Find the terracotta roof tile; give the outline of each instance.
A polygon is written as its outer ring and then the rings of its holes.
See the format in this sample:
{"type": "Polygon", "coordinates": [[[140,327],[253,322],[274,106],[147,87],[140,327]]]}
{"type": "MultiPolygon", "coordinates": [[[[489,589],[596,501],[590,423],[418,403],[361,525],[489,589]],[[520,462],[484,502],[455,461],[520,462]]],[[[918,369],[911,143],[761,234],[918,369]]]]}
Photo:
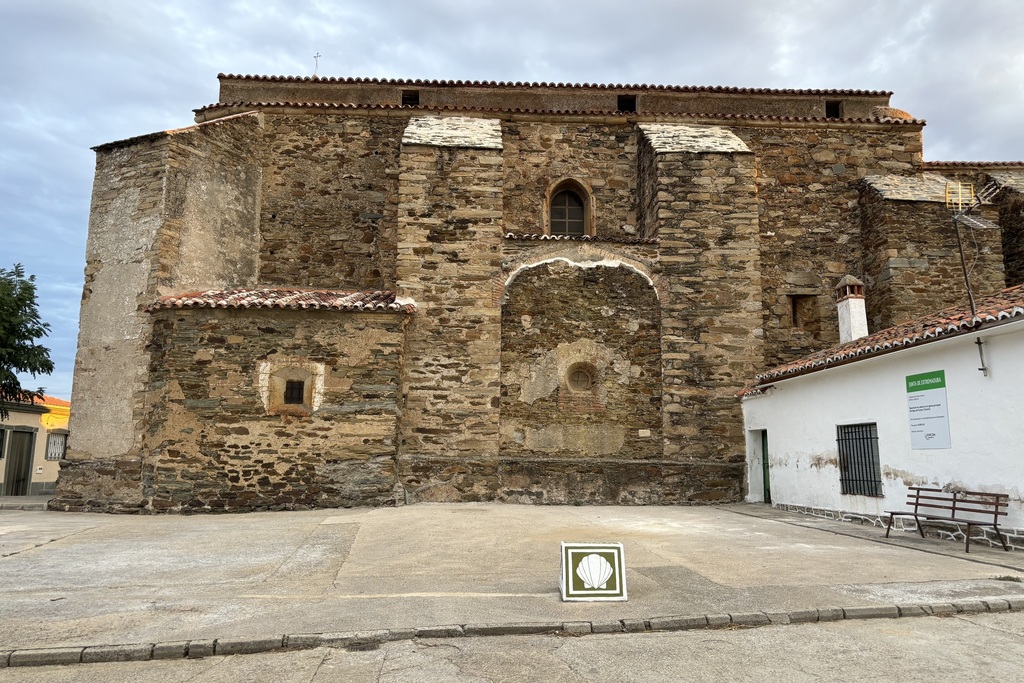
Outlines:
{"type": "Polygon", "coordinates": [[[42,400],[34,398],[32,402],[34,404],[56,407],[70,407],[71,405],[70,401],[69,401],[52,396],[44,394],[42,400]]]}
{"type": "Polygon", "coordinates": [[[979,169],[977,170],[1004,168],[1019,168],[1024,166],[1024,161],[933,161],[923,161],[921,165],[923,169],[932,169],[936,170],[947,169],[979,169]]]}
{"type": "Polygon", "coordinates": [[[775,381],[809,373],[835,366],[975,331],[1014,319],[1024,319],[1024,284],[1002,290],[997,294],[976,299],[976,315],[972,315],[970,309],[964,306],[954,307],[892,327],[833,348],[822,351],[774,368],[764,373],[756,375],[757,385],[769,384],[775,381]]]}
{"type": "Polygon", "coordinates": [[[848,89],[782,89],[715,86],[688,86],[645,84],[612,84],[485,81],[469,80],[433,80],[348,77],[344,78],[252,75],[240,75],[219,73],[217,79],[280,82],[339,83],[344,84],[376,84],[404,86],[452,87],[521,88],[597,89],[602,90],[647,90],[677,92],[695,92],[753,94],[806,95],[813,96],[829,95],[864,96],[892,96],[892,91],[848,89]]]}
{"type": "Polygon", "coordinates": [[[161,297],[158,301],[148,307],[147,311],[188,308],[230,308],[237,309],[266,308],[376,312],[374,311],[414,313],[416,304],[397,301],[394,291],[352,291],[285,289],[263,289],[213,290],[161,297]]]}
{"type": "Polygon", "coordinates": [[[538,240],[549,241],[583,241],[628,244],[659,244],[659,239],[655,238],[596,236],[580,235],[559,235],[537,234],[521,234],[509,232],[504,235],[505,239],[518,240],[530,240],[534,241],[538,240]]]}

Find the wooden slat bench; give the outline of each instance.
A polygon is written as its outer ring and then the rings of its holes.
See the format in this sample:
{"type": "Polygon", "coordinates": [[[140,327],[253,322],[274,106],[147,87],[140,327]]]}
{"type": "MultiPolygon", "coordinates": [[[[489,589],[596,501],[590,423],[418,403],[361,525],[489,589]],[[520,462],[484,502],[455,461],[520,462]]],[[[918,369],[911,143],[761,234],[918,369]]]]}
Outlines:
{"type": "Polygon", "coordinates": [[[945,491],[939,488],[917,487],[909,487],[907,504],[912,510],[896,511],[884,511],[890,516],[886,532],[888,539],[895,517],[914,517],[922,538],[924,538],[922,522],[951,522],[966,525],[966,540],[965,551],[969,553],[972,527],[989,527],[993,529],[1006,551],[1010,550],[998,527],[999,517],[1007,515],[1008,494],[1003,494],[967,491],[945,491]]]}

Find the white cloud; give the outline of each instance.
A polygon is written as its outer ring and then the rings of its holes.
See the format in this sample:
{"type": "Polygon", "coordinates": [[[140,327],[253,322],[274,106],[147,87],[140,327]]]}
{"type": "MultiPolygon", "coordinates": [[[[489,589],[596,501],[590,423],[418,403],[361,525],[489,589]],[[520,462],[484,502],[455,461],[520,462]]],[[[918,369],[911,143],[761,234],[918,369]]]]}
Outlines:
{"type": "Polygon", "coordinates": [[[191,109],[217,101],[216,73],[312,75],[315,54],[320,52],[320,75],[461,79],[879,89],[895,91],[893,104],[929,121],[925,136],[927,159],[1024,159],[1024,129],[1018,123],[1024,104],[1024,5],[1017,0],[990,0],[972,5],[946,0],[923,3],[864,0],[855,3],[826,0],[722,0],[718,2],[662,0],[596,0],[568,5],[547,0],[370,0],[291,2],[272,0],[141,2],[134,0],[49,0],[0,4],[0,59],[6,66],[0,76],[0,202],[4,207],[2,268],[20,261],[39,276],[43,316],[54,326],[50,341],[58,367],[47,388],[64,397],[69,393],[93,161],[89,146],[192,123],[191,109]]]}

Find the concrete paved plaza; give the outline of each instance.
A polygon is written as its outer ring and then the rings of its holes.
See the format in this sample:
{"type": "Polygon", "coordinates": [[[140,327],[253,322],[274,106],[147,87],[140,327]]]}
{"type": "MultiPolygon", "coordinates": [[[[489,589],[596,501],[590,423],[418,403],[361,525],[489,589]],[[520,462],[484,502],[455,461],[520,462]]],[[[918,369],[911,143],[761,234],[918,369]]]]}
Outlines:
{"type": "Polygon", "coordinates": [[[882,529],[813,518],[755,505],[704,507],[548,507],[493,504],[423,504],[398,508],[185,516],[119,516],[0,509],[0,651],[60,647],[273,637],[452,625],[497,627],[526,623],[622,623],[656,628],[659,618],[677,615],[782,614],[799,611],[903,605],[933,605],[967,601],[1024,604],[1024,554],[976,546],[966,555],[961,544],[898,533],[887,542],[882,529]],[[629,602],[612,603],[562,603],[558,594],[559,541],[623,542],[626,556],[629,602]]]}

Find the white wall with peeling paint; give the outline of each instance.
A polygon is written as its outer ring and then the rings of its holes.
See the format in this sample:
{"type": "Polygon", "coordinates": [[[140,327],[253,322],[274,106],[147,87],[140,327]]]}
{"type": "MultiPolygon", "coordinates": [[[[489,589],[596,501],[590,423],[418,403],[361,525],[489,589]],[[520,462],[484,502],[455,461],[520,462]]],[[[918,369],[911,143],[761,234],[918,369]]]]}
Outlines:
{"type": "Polygon", "coordinates": [[[1024,529],[1024,437],[1024,321],[1019,320],[981,331],[919,346],[778,382],[761,394],[743,398],[748,460],[748,502],[763,502],[759,429],[768,431],[771,502],[858,513],[868,516],[882,515],[884,511],[904,509],[908,485],[952,486],[968,490],[1008,493],[1012,502],[1004,526],[1024,529]],[[905,376],[944,369],[952,448],[932,450],[912,450],[911,446],[905,376]],[[841,494],[836,438],[838,425],[877,423],[884,498],[841,494]],[[987,376],[981,368],[977,339],[981,339],[987,376]]]}

